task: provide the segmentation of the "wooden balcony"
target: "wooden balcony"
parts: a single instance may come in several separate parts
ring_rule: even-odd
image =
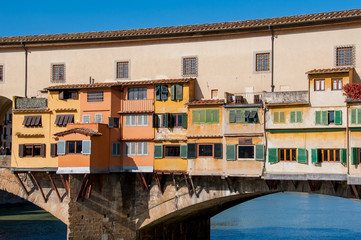
[[[154,112],[154,100],[152,99],[147,99],[145,100],[122,100],[122,108],[120,112],[121,113],[147,113]]]

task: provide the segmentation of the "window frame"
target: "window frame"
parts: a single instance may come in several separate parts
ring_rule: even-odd
[[[335,64],[337,67],[348,66],[354,66],[355,64],[355,46],[353,45],[347,45],[343,46],[336,46],[335,49]],[[347,54],[348,56],[347,50],[348,50],[351,49],[351,52],[349,58],[350,63],[348,65],[348,59]],[[340,53],[341,49],[343,53],[343,59],[340,59]]]
[[[270,52],[257,52],[259,53],[255,53],[255,71],[258,72],[268,72],[270,71],[271,61],[271,56]],[[261,65],[259,65],[259,57],[261,57],[260,59],[261,61]],[[265,58],[267,55],[268,59]],[[267,66],[264,65],[267,64]]]
[[[130,61],[128,60],[122,60],[120,61],[116,61],[115,65],[116,71],[115,70],[116,79],[129,79],[130,77]],[[122,74],[120,74],[119,67],[122,66]],[[124,66],[126,66],[126,71],[124,71]]]
[[[341,78],[332,78],[331,81],[331,90],[333,91],[342,90],[343,88],[343,79]],[[336,88],[334,88],[334,81],[338,81],[336,83]],[[340,84],[341,82],[341,89],[340,87],[339,83]]]
[[[149,156],[149,142],[137,142],[136,145],[136,155],[139,156]],[[139,148],[140,144],[142,147],[142,153],[139,154]],[[145,152],[144,149],[144,145],[147,145],[147,153],[143,153]]]
[[[183,123],[183,113],[171,113],[170,116],[172,118],[171,123],[172,121],[172,126],[171,126],[172,128],[176,127],[177,128],[181,128],[183,127],[182,123]],[[180,119],[181,117],[182,121],[179,125],[179,117]],[[174,123],[173,118],[175,115],[176,120]]]
[[[125,149],[124,154],[126,156],[136,156],[137,154],[137,142],[125,142],[124,147],[125,145]],[[135,144],[135,151],[133,155],[133,153],[129,153],[128,150],[128,149],[132,149],[131,148],[131,147],[129,148],[128,145],[129,144]]]
[[[328,149],[320,148],[322,149],[317,149],[318,162],[328,162],[341,163],[341,148],[326,148]],[[333,155],[334,160],[331,160],[331,152],[332,150],[334,157]],[[327,160],[323,159],[325,158],[325,151],[327,151]],[[338,161],[336,161],[337,152],[338,150]],[[320,154],[322,155],[321,158],[319,158]]]
[[[87,92],[87,102],[103,102],[104,100],[104,91],[91,91]],[[93,94],[94,94],[94,96],[90,96]]]
[[[4,64],[0,64],[0,84],[5,82],[5,68]]]
[[[41,154],[41,144],[24,144],[24,150],[23,157],[42,157]],[[26,154],[26,148],[30,148],[31,150],[31,154]],[[35,148],[38,148],[39,154],[35,154]]]
[[[256,152],[255,145],[236,145],[236,159],[239,160],[245,161],[246,160],[255,160],[256,154]],[[240,158],[239,155],[239,147],[253,147],[253,158]]]
[[[186,77],[193,76],[198,76],[198,68],[199,64],[198,61],[198,57],[196,56],[185,56],[187,57],[182,57],[182,76]],[[192,69],[192,61],[194,61],[194,72]],[[188,65],[190,66],[187,67],[187,65]],[[187,69],[188,68],[188,71]]]
[[[297,148],[278,148],[278,162],[297,162]],[[284,156],[286,158],[282,160],[281,157],[281,151],[285,152],[283,154]],[[287,155],[287,151],[291,151],[289,152],[290,160],[288,160],[286,159]],[[294,156],[295,159],[293,161],[293,156]],[[293,150],[295,154],[293,155],[293,154]]]
[[[75,155],[83,154],[82,153],[82,146],[83,142],[82,140],[78,140],[70,141],[67,140],[66,143],[66,154]],[[69,152],[69,143],[73,143],[74,141],[74,152]],[[80,143],[81,148],[79,153],[78,148],[80,146],[76,145],[79,144]]]
[[[314,91],[325,91],[325,79],[314,79]],[[322,86],[321,82],[323,82],[323,89],[321,89],[321,85]],[[317,87],[318,85],[319,89],[317,89]]]
[[[205,143],[200,143],[202,144],[197,144],[197,158],[213,158],[214,156],[214,145],[213,143],[209,144]],[[200,146],[211,146],[212,148],[212,155],[210,156],[201,156],[200,153]]]
[[[51,82],[54,83],[65,83],[66,81],[66,64],[64,63],[52,63],[51,66]],[[59,72],[57,73],[57,68],[61,68],[62,66],[63,70],[62,68],[62,74],[61,79],[59,76],[61,72]],[[59,69],[58,70],[59,71]]]
[[[181,158],[181,148],[180,146],[182,145],[163,145],[163,158]],[[178,147],[179,149],[179,156],[169,156],[165,154],[167,154],[166,149],[168,147]]]
[[[129,87],[127,90],[127,100],[147,100],[147,88],[145,87]],[[137,98],[134,97],[135,95],[135,91],[137,94]],[[142,98],[138,97],[141,96],[142,96]],[[131,95],[132,97],[130,97]],[[145,99],[144,97],[145,95]],[[134,91],[131,91],[132,90]],[[140,94],[141,93],[143,94]]]

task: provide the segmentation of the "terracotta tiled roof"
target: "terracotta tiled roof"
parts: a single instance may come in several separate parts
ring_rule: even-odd
[[[51,110],[49,109],[32,109],[28,108],[30,109],[13,109],[12,112],[15,113],[36,113],[47,112],[51,112]]]
[[[187,135],[187,138],[218,138],[223,137],[222,135]]]
[[[182,78],[180,79],[170,79],[148,80],[139,80],[131,81],[133,80],[128,81],[114,82],[99,83],[87,84],[77,84],[59,85],[51,86],[47,88],[48,90],[69,89],[75,89],[96,88],[102,88],[111,87],[122,86],[143,85],[149,85],[162,84],[183,83],[187,83],[192,81],[196,79],[194,78]]]
[[[75,108],[56,108],[58,109],[54,109],[54,111],[59,112],[64,112],[73,111],[77,111],[77,109]]]
[[[225,30],[238,30],[251,28],[264,27],[271,25],[282,25],[313,22],[314,23],[328,21],[358,17],[361,17],[361,9],[354,9],[352,10],[347,10],[328,12],[308,14],[289,16],[261,19],[238,21],[216,23],[191,25],[181,26],[161,27],[138,29],[109,31],[95,32],[54,34],[48,35],[19,36],[9,37],[4,37],[0,38],[0,43],[20,43],[21,41],[26,42],[47,42],[64,41],[97,40],[107,40],[127,38],[143,38],[164,35],[173,35],[191,33],[200,33],[213,32]]]
[[[214,105],[223,104],[225,103],[224,99],[204,99],[200,100],[196,100],[188,103],[185,105]]]
[[[349,72],[354,68],[352,67],[338,67],[340,68],[336,68],[320,69],[314,69],[307,72],[305,73],[308,74],[315,74],[332,73],[342,73]]]
[[[16,133],[15,135],[19,137],[44,137],[44,134],[28,134]]]
[[[82,134],[88,136],[99,136],[103,135],[99,132],[95,130],[87,128],[75,128],[57,133],[53,135],[55,136],[62,136],[70,134],[77,133]]]

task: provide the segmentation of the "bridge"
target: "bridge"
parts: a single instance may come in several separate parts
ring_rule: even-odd
[[[136,239],[140,240],[157,239],[210,239],[210,218],[215,215],[237,204],[265,195],[283,191],[314,193],[357,199],[361,193],[359,186],[349,185],[342,181],[325,181],[267,180],[260,178],[240,177],[202,176],[193,176],[185,174],[164,174],[150,173],[144,174],[128,173],[71,175],[62,180],[60,175],[43,172],[27,172],[14,174],[6,164],[7,159],[2,158],[2,166],[0,170],[0,190],[6,191],[22,198],[44,209],[68,225],[68,239]]]

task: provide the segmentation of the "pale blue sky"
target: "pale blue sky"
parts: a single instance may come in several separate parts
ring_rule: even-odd
[[[163,26],[170,26],[231,21],[275,17],[342,10],[361,8],[361,0],[300,0],[296,1],[288,0],[271,1],[263,0],[254,1],[234,0],[221,1],[211,0],[181,0],[141,1],[135,0],[131,1],[117,0],[89,1],[79,0],[45,1],[34,0],[30,1],[2,0],[0,7],[0,36],[13,36],[43,34],[66,33],[130,29]]]

